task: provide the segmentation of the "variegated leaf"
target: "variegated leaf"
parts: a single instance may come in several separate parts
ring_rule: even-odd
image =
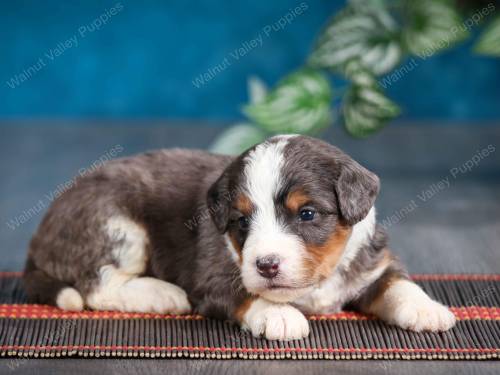
[[[404,10],[407,21],[403,33],[403,37],[406,47],[410,52],[423,58],[426,58],[441,50],[447,49],[456,43],[463,40],[468,36],[468,32],[463,25],[462,20],[456,8],[450,0],[406,0]]]
[[[340,70],[350,61],[358,61],[376,75],[384,74],[394,68],[400,60],[403,52],[397,37],[397,25],[389,12],[383,7],[374,7],[353,5],[348,7],[332,20],[321,34],[309,60],[310,66]]]
[[[332,121],[330,108],[331,100],[331,93],[330,84],[320,72],[309,69],[304,69],[291,74],[283,80],[260,102],[248,105],[244,109],[245,114],[269,133],[288,133],[313,134],[324,128]]]
[[[253,125],[245,123],[241,123],[229,128],[219,136],[211,147],[211,152],[233,155],[239,154],[245,150],[263,141],[266,137],[265,132]]]
[[[388,0],[348,0],[348,3],[354,8],[363,10],[369,8],[377,9],[381,9],[386,8]]]
[[[371,86],[353,85],[346,95],[343,106],[344,123],[346,128],[350,134],[356,137],[365,137],[375,132],[384,126],[390,120],[399,115],[400,111],[399,107],[384,95],[382,91],[375,87]]]
[[[497,16],[488,26],[481,36],[478,42],[475,47],[475,51],[482,54],[496,56],[500,56],[500,16]]]
[[[366,86],[377,87],[378,83],[374,75],[364,66],[358,61],[354,60],[347,63],[341,73],[355,85],[362,86]]]
[[[253,104],[262,102],[266,96],[268,91],[267,87],[263,81],[259,78],[255,76],[251,76],[248,80],[248,90],[250,102]]]

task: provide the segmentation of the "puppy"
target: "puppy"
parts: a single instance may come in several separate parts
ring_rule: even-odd
[[[310,334],[305,313],[334,313],[345,306],[373,315],[405,329],[438,331],[450,329],[455,323],[454,315],[444,306],[434,301],[419,287],[408,279],[406,271],[387,247],[387,238],[382,228],[376,224],[374,202],[379,190],[379,179],[340,150],[322,141],[304,136],[276,136],[235,157],[181,149],[162,150],[111,161],[91,174],[78,179],[75,185],[53,202],[31,242],[24,277],[27,293],[32,302],[53,304],[62,309],[78,311],[84,309],[180,314],[192,311],[206,316],[234,320],[257,336],[282,340],[299,339]]]

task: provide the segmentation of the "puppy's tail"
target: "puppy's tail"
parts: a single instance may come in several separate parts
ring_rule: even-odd
[[[61,281],[52,277],[42,270],[36,268],[32,260],[28,258],[23,277],[24,286],[29,299],[34,302],[45,304],[55,305],[64,310],[77,311],[83,310],[84,304],[82,296],[76,289]]]

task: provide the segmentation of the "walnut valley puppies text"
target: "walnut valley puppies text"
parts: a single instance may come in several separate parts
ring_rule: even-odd
[[[486,147],[475,152],[475,154],[461,164],[453,167],[449,169],[449,173],[441,179],[429,185],[423,189],[412,199],[404,206],[397,210],[381,221],[381,225],[386,229],[389,227],[398,223],[409,215],[422,204],[427,202],[451,186],[452,182],[458,179],[462,176],[470,172],[477,167],[478,167],[482,160],[493,154],[496,150],[495,145],[491,144]]]
[[[124,8],[121,2],[117,2],[114,6],[106,10],[97,17],[89,22],[78,27],[75,33],[58,42],[57,44],[51,47],[41,54],[35,62],[10,78],[10,79],[6,81],[7,86],[14,89],[30,79],[40,71],[70,50],[79,46],[81,40],[101,29],[108,24],[113,17],[122,12]]]
[[[12,230],[14,230],[34,217],[47,208],[52,202],[66,191],[76,185],[78,178],[83,177],[93,172],[105,164],[112,159],[118,156],[124,149],[121,145],[117,144],[103,154],[89,165],[85,167],[80,168],[76,176],[64,182],[59,184],[52,190],[46,193],[31,207],[23,211],[19,214],[7,221],[7,226]]]
[[[197,89],[205,85],[211,81],[219,74],[228,69],[231,65],[250,53],[257,48],[262,47],[266,38],[270,38],[272,34],[280,32],[293,22],[302,14],[307,11],[309,7],[307,3],[303,2],[297,6],[288,10],[288,12],[275,21],[264,26],[253,38],[244,41],[238,46],[230,52],[217,64],[208,68],[206,71],[200,74],[192,80],[192,83]]]

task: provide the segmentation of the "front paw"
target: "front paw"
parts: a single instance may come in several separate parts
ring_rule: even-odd
[[[399,326],[405,329],[410,329],[416,331],[444,331],[453,327],[456,320],[454,314],[445,306],[433,300],[417,285],[407,280],[400,280],[395,282],[386,290],[381,299],[377,300],[374,304],[371,312],[388,322]]]
[[[263,336],[269,340],[291,340],[304,338],[309,335],[309,323],[303,314],[295,308],[286,304],[275,304],[262,299],[256,299],[252,304],[244,316],[243,321],[242,328],[250,330],[253,335],[257,337]]]
[[[456,319],[453,313],[445,306],[430,299],[426,301],[414,301],[416,302],[406,301],[397,307],[394,312],[394,323],[403,328],[419,332],[420,331],[445,331],[451,328],[455,325]]]

